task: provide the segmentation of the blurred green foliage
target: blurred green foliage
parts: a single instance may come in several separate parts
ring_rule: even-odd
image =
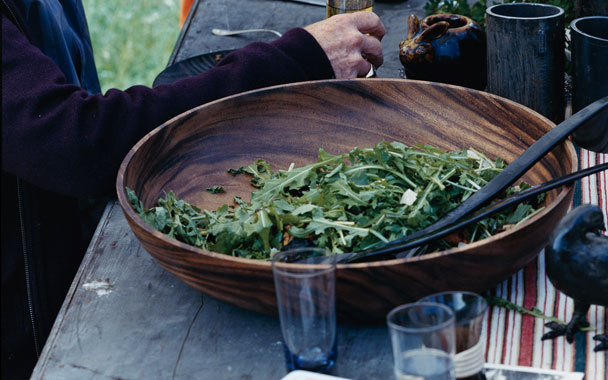
[[[470,5],[467,0],[427,0],[427,2],[424,6],[424,9],[427,15],[443,13],[452,14],[457,14],[469,17],[478,23],[480,26],[485,27],[485,14],[486,8],[485,3],[478,1]]]
[[[92,42],[96,64],[103,93],[112,88],[124,89],[137,84],[151,86],[154,79],[166,66],[180,31],[179,24],[179,0],[83,0]]]
[[[427,0],[424,9],[427,15],[441,13],[459,14],[469,17],[478,23],[481,27],[485,29],[486,0],[478,1],[470,4],[468,0]],[[559,6],[564,10],[564,22],[567,27],[574,18],[574,0],[506,0],[504,1],[493,1],[491,4],[488,0],[488,6],[503,3],[509,3],[520,2],[548,4]]]

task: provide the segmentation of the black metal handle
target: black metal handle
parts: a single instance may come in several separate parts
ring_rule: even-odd
[[[601,171],[608,170],[608,163],[604,163],[585,169],[581,170],[562,176],[512,195],[471,216],[465,218],[437,230],[420,235],[416,238],[397,245],[384,245],[383,247],[373,250],[337,255],[337,262],[342,263],[352,262],[360,259],[385,255],[392,255],[424,245],[434,240],[450,234],[490,216],[497,212],[539,195],[540,194],[561,186],[567,185],[579,179]]]
[[[426,240],[427,237],[454,224],[467,215],[487,204],[518,179],[531,167],[560,142],[603,110],[608,109],[608,96],[592,103],[558,125],[543,136],[527,149],[515,160],[487,184],[453,210],[433,224],[412,234],[390,242],[379,248],[358,252],[342,254],[338,254],[338,262],[342,263],[360,259],[364,257],[376,256],[399,251],[421,245],[430,240]]]

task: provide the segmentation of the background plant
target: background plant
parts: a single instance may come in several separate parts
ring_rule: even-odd
[[[111,88],[125,89],[136,84],[151,86],[154,79],[166,66],[180,31],[178,22],[179,16],[179,0],[82,0],[86,13],[98,72],[103,92]]]

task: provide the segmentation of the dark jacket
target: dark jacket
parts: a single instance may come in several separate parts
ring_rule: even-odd
[[[69,81],[56,62],[32,42],[34,31],[27,25],[23,2],[15,0],[0,0],[2,15],[2,266],[2,379],[27,378],[31,372],[85,251],[92,231],[83,230],[82,197],[112,195],[117,169],[128,150],[145,134],[165,121],[195,106],[235,93],[271,85],[333,77],[333,71],[327,57],[312,36],[300,28],[293,29],[271,44],[255,43],[229,55],[217,67],[197,76],[154,88],[135,86],[124,91],[110,90],[104,95],[93,95]],[[63,4],[70,1],[47,0]]]

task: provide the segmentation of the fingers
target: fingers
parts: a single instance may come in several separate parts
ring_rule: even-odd
[[[385,27],[377,15],[371,12],[355,12],[357,13],[346,14],[342,15],[350,20],[347,20],[354,25],[358,31],[362,34],[362,38],[360,48],[360,53],[362,58],[370,63],[376,68],[380,67],[383,63],[383,55],[381,41],[386,32]],[[370,66],[366,64],[362,66],[368,67],[365,73],[370,72]]]
[[[383,64],[383,53],[382,46],[379,40],[374,37],[364,36],[364,37],[361,49],[361,56],[372,64],[377,68]]]
[[[380,19],[375,13],[371,12],[354,12],[356,13],[347,14],[347,16],[352,17],[355,24],[357,28],[361,33],[370,35],[377,38],[380,42],[386,33],[386,29]]]
[[[378,16],[371,12],[356,12],[358,13],[336,15],[330,18],[310,25],[305,28],[317,41],[326,54],[332,66],[336,79],[346,78],[365,77],[371,70],[373,65],[376,69],[383,64],[383,57],[381,40],[385,33],[385,28]]]
[[[365,78],[372,78],[376,77],[376,71],[375,66],[370,64],[370,69],[368,73],[363,77]]]
[[[356,77],[362,78],[367,77],[372,77],[375,73],[375,69],[373,65],[369,62],[365,60],[359,60],[361,61],[357,64],[356,73]]]

